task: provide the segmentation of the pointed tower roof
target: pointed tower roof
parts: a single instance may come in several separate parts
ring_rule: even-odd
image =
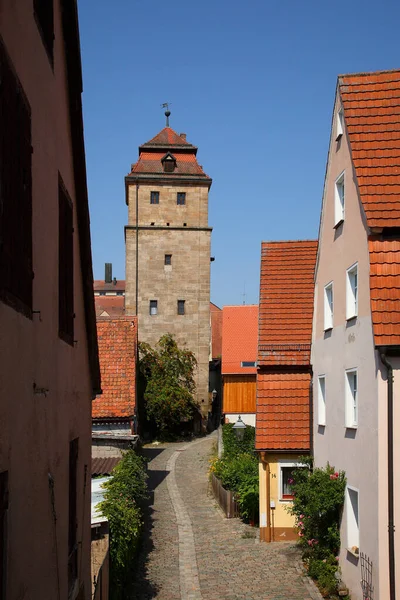
[[[139,180],[145,181],[166,180],[194,182],[211,186],[212,181],[197,162],[197,147],[186,141],[186,134],[182,134],[178,135],[174,130],[169,127],[165,127],[155,136],[150,140],[139,147],[139,157],[137,162],[132,164],[131,171],[126,178],[127,183]],[[167,156],[172,160],[167,161],[165,160]]]
[[[169,127],[166,127],[150,140],[144,144],[139,148],[139,153],[143,148],[148,150],[154,148],[154,149],[175,147],[184,150],[188,150],[195,151],[195,155],[197,152],[197,148],[186,141],[186,135],[182,134],[178,135],[174,130]]]

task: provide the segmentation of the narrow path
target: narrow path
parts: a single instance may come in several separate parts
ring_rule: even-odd
[[[210,437],[188,443],[180,443],[146,447],[145,452],[149,459],[149,482],[152,493],[146,516],[146,528],[144,545],[135,566],[136,575],[135,600],[149,600],[155,598],[162,600],[315,600],[322,598],[314,585],[302,575],[299,565],[299,555],[294,545],[285,543],[267,544],[258,542],[258,531],[236,519],[226,520],[208,492],[208,460],[215,437]]]

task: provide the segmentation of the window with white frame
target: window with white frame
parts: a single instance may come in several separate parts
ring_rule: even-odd
[[[359,554],[359,493],[357,489],[347,486],[346,493],[346,505],[347,527],[347,548],[355,554]]]
[[[318,377],[318,425],[325,426],[326,424],[326,382],[325,375],[323,375]]]
[[[358,424],[358,378],[356,369],[350,369],[346,371],[345,378],[345,407],[346,427],[351,428],[357,428]]]
[[[336,140],[340,139],[342,137],[343,133],[343,110],[341,109],[337,111],[336,118]]]
[[[287,461],[281,461],[279,464],[279,499],[282,501],[288,501],[293,500],[293,496],[292,485],[294,481],[294,471],[300,468],[307,468],[303,464]]]
[[[357,263],[351,267],[347,270],[346,285],[346,319],[348,320],[353,318],[357,316],[358,312],[358,267]]]
[[[335,184],[335,228],[342,223],[344,219],[344,214],[345,192],[345,176],[344,172],[336,179]]]
[[[333,325],[333,282],[331,282],[325,286],[324,291],[324,331],[332,329]]]

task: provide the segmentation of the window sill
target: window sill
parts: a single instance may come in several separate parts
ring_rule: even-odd
[[[335,141],[338,141],[342,138],[343,134],[344,133],[340,133],[336,136]]]
[[[346,424],[345,429],[357,430],[358,428],[358,424],[354,424],[352,425],[347,425]]]
[[[344,222],[344,218],[340,219],[333,227],[334,229],[338,229]]]
[[[324,328],[324,333],[325,333],[329,332],[333,330],[333,326],[328,327]]]
[[[360,558],[360,555],[358,551],[358,553],[354,552],[351,548],[346,548],[347,552],[353,556],[354,557],[358,559]]]
[[[293,502],[294,498],[295,497],[290,497],[292,498],[280,498],[279,501],[281,502],[285,502],[285,503],[289,502]]]
[[[324,428],[326,427],[326,423],[325,422],[321,423],[323,422],[319,422],[317,423],[318,427],[324,427]]]
[[[359,315],[355,314],[354,315],[347,317],[346,316],[346,320],[347,322],[357,319],[357,316]]]

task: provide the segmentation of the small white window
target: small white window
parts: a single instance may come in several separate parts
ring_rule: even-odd
[[[301,468],[308,468],[301,464],[289,461],[280,461],[279,466],[279,499],[282,501],[289,501],[293,500],[293,496],[292,485],[294,480],[293,477],[293,473],[296,469]]]
[[[346,291],[346,319],[348,320],[353,318],[357,316],[358,312],[358,267],[357,263],[351,267],[347,270]]]
[[[346,427],[349,428],[357,428],[358,424],[358,383],[357,370],[352,369],[346,371],[345,384],[345,395]]]
[[[337,179],[335,183],[335,227],[341,224],[344,220],[344,214],[345,192],[345,188],[344,171]]]
[[[318,379],[318,425],[325,426],[326,424],[326,401],[325,382],[326,384],[325,376],[319,376]]]
[[[337,112],[336,119],[336,140],[340,139],[342,137],[343,133],[343,110],[341,109]]]
[[[324,331],[332,329],[333,325],[333,282],[332,282],[325,286],[324,291]]]
[[[149,311],[151,313],[149,314],[153,316],[158,314],[158,301],[156,300],[150,300]]]
[[[347,486],[346,495],[347,530],[347,548],[354,554],[359,555],[359,494],[357,489]]]

